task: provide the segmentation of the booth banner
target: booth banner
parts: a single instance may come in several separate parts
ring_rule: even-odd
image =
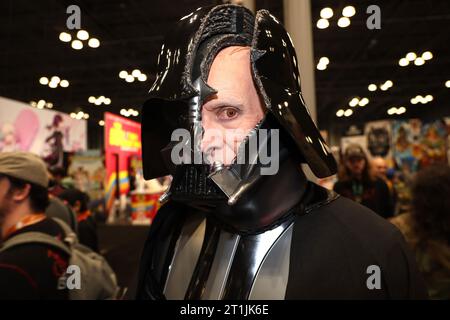
[[[121,195],[128,194],[130,188],[129,169],[132,158],[141,157],[141,127],[140,123],[128,119],[111,113],[105,113],[105,156],[106,178],[105,191],[107,210],[111,209],[115,198]]]
[[[25,103],[1,97],[0,98],[0,152],[15,151],[27,151],[35,153],[45,159],[49,166],[55,166],[62,165],[62,152],[75,152],[87,149],[87,122],[84,120],[79,120],[73,119],[67,114],[46,109],[39,109],[33,108]]]
[[[90,196],[91,200],[103,199],[104,193],[104,184],[105,176],[104,159],[100,150],[87,150],[89,151],[78,153],[72,156],[68,170],[68,174],[73,177],[75,186],[80,190],[87,193]]]
[[[135,192],[131,192],[131,210],[132,208],[131,219],[133,224],[151,224],[160,206],[159,198],[162,194],[141,193]]]

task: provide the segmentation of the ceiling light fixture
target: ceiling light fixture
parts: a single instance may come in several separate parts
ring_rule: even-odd
[[[70,42],[72,38],[70,34],[65,32],[61,32],[59,35],[59,40],[63,42]]]
[[[83,43],[79,40],[73,40],[71,44],[71,47],[76,50],[81,50],[83,47]]]
[[[126,79],[127,75],[128,77],[128,72],[124,70],[122,70],[121,72],[120,70],[119,77],[119,78],[124,79]]]
[[[106,105],[110,105],[112,103],[111,99],[106,97],[102,95],[97,98],[98,97],[91,96],[88,98],[88,102],[96,105],[99,106],[102,104]]]
[[[352,115],[353,114],[353,110],[349,109],[347,109],[346,111],[345,109],[344,116],[347,117],[348,117]]]
[[[427,61],[427,60],[431,60],[433,58],[433,54],[429,51],[425,51],[427,52],[422,53],[422,57],[421,55],[422,59],[423,59]]]
[[[66,88],[69,86],[69,82],[66,80],[61,80],[59,84],[61,87]]]
[[[342,15],[345,17],[349,18],[355,15],[356,13],[356,11],[354,7],[352,6],[346,6],[342,11]]]
[[[420,95],[417,95],[417,96],[411,99],[410,102],[412,104],[419,104],[417,103],[425,104],[430,102],[434,100],[434,97],[431,95],[427,95],[424,97]]]
[[[147,80],[147,76],[144,74],[140,74],[138,78],[139,81],[144,82]]]
[[[89,33],[87,31],[83,30],[79,30],[76,35],[79,40],[88,40],[89,38]]]
[[[48,85],[49,81],[50,80],[46,77],[42,77],[39,79],[39,83],[43,85]]]
[[[320,17],[324,19],[330,19],[333,15],[334,14],[332,9],[328,7],[324,8],[320,11]]]
[[[413,61],[417,58],[417,54],[414,52],[410,52],[406,54],[406,59],[411,62],[412,61]]]
[[[424,51],[421,56],[418,56],[415,52],[411,52],[407,53],[405,57],[401,58],[399,61],[399,65],[403,67],[407,66],[410,62],[414,62],[414,65],[419,66],[420,66],[424,65],[426,61],[430,60],[433,58],[433,54],[429,51]]]
[[[317,69],[320,70],[325,70],[330,62],[329,58],[327,57],[321,57],[319,60],[318,64],[317,65]]]
[[[388,115],[396,115],[394,114],[400,115],[406,112],[406,108],[402,106],[403,107],[395,108],[397,107],[392,107],[387,110]]]
[[[369,99],[365,97],[363,98],[359,101],[358,105],[362,107],[367,105],[369,103]]]
[[[43,85],[47,85],[51,88],[56,88],[58,85],[64,88],[68,87],[69,85],[69,81],[61,78],[57,76],[52,76],[50,79],[44,76],[39,79],[39,83]]]
[[[90,36],[88,31],[84,30],[78,30],[75,36],[73,36],[70,34],[66,32],[61,32],[59,35],[59,39],[63,42],[71,42],[71,47],[76,50],[81,50],[84,46],[84,41],[87,41],[87,45],[92,48],[97,48],[101,45],[99,39],[95,38],[89,38]]]
[[[126,82],[131,83],[137,80],[141,82],[143,82],[147,80],[147,75],[143,73],[138,69],[133,69],[130,74],[125,70],[120,71],[119,74],[119,78],[124,79]]]
[[[316,25],[318,29],[325,29],[329,27],[329,21],[326,19],[320,19],[318,20]]]
[[[356,107],[360,101],[359,98],[355,97],[349,102],[349,106],[352,107]]]
[[[339,18],[338,22],[338,26],[342,28],[344,28],[348,27],[351,23],[350,19],[347,17],[343,17]]]
[[[134,69],[131,74],[133,77],[137,78],[141,75],[141,71],[138,69]]]
[[[425,62],[425,60],[421,57],[419,57],[414,60],[414,64],[417,66],[422,66]]]
[[[74,112],[70,113],[70,117],[74,119],[80,120],[85,119],[83,120],[87,120],[91,117],[90,116],[89,114],[82,111],[80,111],[77,113]]]
[[[126,117],[128,117],[132,116],[137,117],[139,114],[140,113],[136,110],[132,108],[126,109],[124,108],[120,110],[120,114]]]
[[[98,48],[100,45],[100,41],[96,38],[90,38],[88,42],[88,46],[92,48]]]
[[[409,65],[409,60],[405,58],[401,58],[399,61],[399,65],[403,67]]]

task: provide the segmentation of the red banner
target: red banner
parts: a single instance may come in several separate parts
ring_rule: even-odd
[[[130,188],[129,181],[129,172],[130,162],[133,157],[141,157],[141,127],[140,123],[128,119],[111,113],[105,113],[105,155],[106,177],[105,192],[107,208],[109,210],[112,206],[115,198],[120,194],[124,194],[128,193]]]

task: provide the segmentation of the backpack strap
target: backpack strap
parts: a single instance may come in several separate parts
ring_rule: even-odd
[[[40,232],[27,232],[13,237],[5,242],[3,244],[0,248],[0,253],[18,245],[36,243],[41,244],[45,244],[56,248],[64,252],[71,257],[71,252],[70,248],[61,241],[47,234]]]
[[[61,228],[64,232],[65,235],[64,242],[67,243],[71,246],[78,243],[78,238],[75,232],[71,229],[69,225],[62,220],[58,218],[52,217],[51,219],[55,221]]]

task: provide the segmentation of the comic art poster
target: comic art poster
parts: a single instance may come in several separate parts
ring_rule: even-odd
[[[394,167],[393,159],[392,144],[391,140],[392,136],[392,129],[390,121],[374,121],[372,122],[368,122],[365,127],[365,135],[367,139],[367,149],[369,158],[378,157],[384,158],[387,162],[389,167]]]
[[[396,166],[405,174],[409,175],[410,174],[417,171],[419,164],[419,159],[421,155],[421,149],[420,142],[421,138],[422,122],[418,119],[410,119],[412,120],[400,121],[394,121],[392,124],[393,137],[392,135],[393,147],[393,154]]]
[[[450,116],[449,118],[445,118],[446,129],[447,133],[447,162],[450,166]]]
[[[83,152],[77,153],[72,156],[68,170],[68,174],[73,177],[75,186],[78,189],[88,194],[92,200],[100,199],[104,197],[104,188],[105,172],[104,159],[100,150],[88,150]]]
[[[415,172],[419,169],[437,163],[445,163],[447,160],[446,150],[447,142],[447,128],[444,120],[439,120],[422,123],[418,118],[405,121],[395,121],[393,124],[393,134],[394,156],[397,165],[402,171]]]
[[[422,125],[422,132],[420,144],[421,144],[421,155],[419,159],[419,167],[422,168],[434,164],[447,162],[447,126],[444,120],[438,120],[426,123]]]
[[[47,163],[49,167],[63,166],[63,152],[73,152],[86,150],[87,142],[87,124],[85,120],[79,120],[73,119],[67,114],[50,110],[39,109],[33,108],[25,103],[2,97],[0,97],[0,152],[15,151],[27,151],[32,152],[42,157]]]
[[[444,121],[440,120],[424,123],[417,119],[402,121],[394,121],[392,126],[393,136],[393,152],[398,171],[394,179],[394,183],[397,193],[397,200],[399,212],[407,212],[411,201],[410,186],[413,179],[413,175],[417,170],[436,163],[442,163],[446,161],[446,151],[447,129]]]

